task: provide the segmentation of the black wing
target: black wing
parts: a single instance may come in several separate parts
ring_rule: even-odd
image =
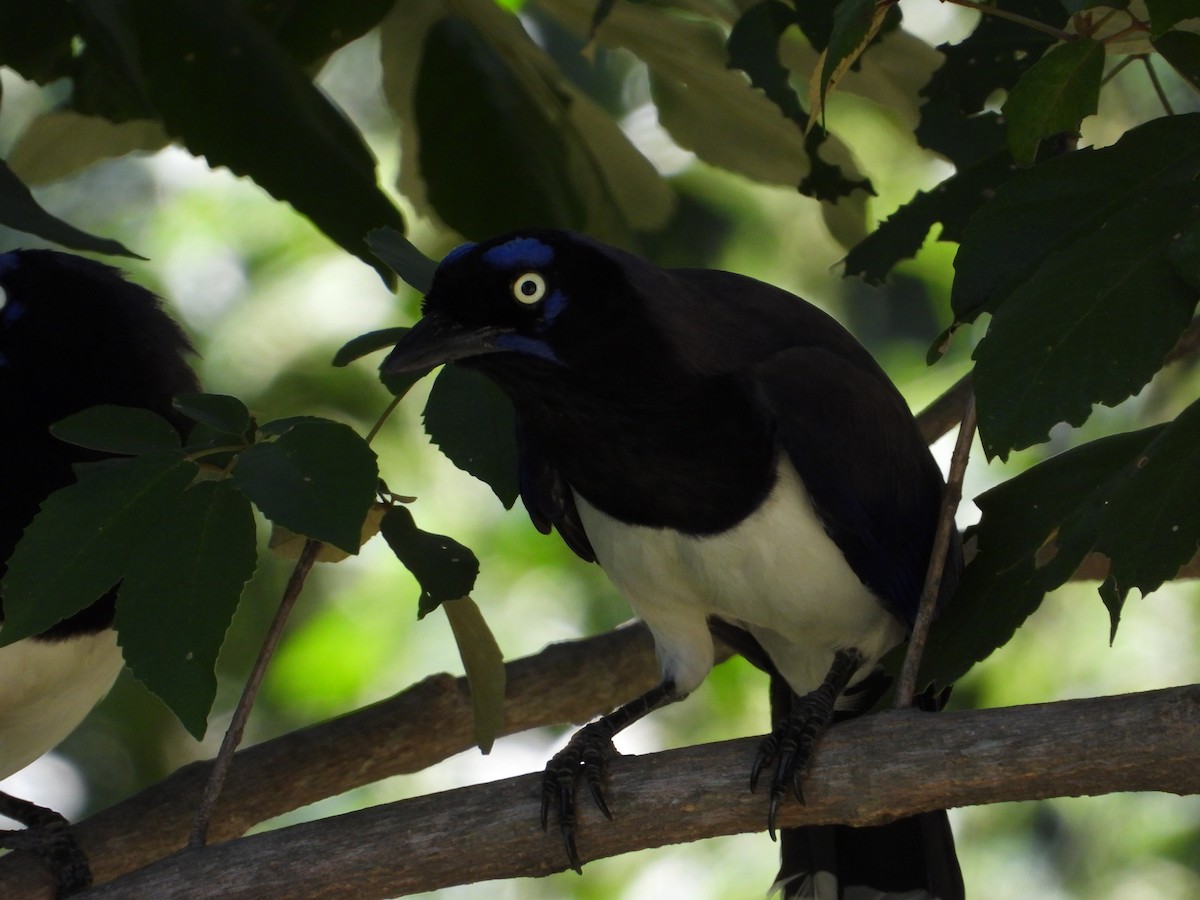
[[[824,527],[864,583],[878,594],[896,617],[910,625],[915,616],[935,533],[943,485],[942,476],[900,394],[876,372],[830,349],[806,347],[776,353],[752,369],[753,382],[775,417],[780,443],[805,484]],[[957,540],[953,543],[942,596],[951,593],[961,564]]]

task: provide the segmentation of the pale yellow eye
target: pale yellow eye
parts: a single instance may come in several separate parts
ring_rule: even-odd
[[[545,295],[546,287],[543,277],[538,272],[527,272],[520,275],[513,281],[512,290],[514,298],[524,304],[532,304],[538,302]]]

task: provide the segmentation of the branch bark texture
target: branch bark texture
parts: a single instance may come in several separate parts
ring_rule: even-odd
[[[990,710],[933,714],[897,710],[862,718],[833,729],[821,742],[805,790],[808,805],[787,804],[780,825],[828,823],[877,824],[927,809],[1059,796],[1154,790],[1181,794],[1200,793],[1200,685],[1138,694]],[[538,827],[540,775],[529,775],[391,804],[181,853],[82,895],[90,899],[141,897],[204,898],[379,898],[404,895],[467,882],[547,874],[567,867],[559,837]],[[581,804],[578,845],[585,860],[716,835],[764,830],[766,799],[748,792],[745,778],[758,741],[750,738],[614,761],[608,798],[616,820],[609,822],[587,804]]]

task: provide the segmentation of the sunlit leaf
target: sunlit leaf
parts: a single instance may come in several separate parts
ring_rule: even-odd
[[[503,726],[506,677],[503,655],[496,640],[474,600],[465,596],[460,598],[446,601],[442,606],[450,623],[469,684],[474,717],[474,730],[476,744],[484,754],[489,753]]]
[[[1058,133],[1078,131],[1081,120],[1097,111],[1105,54],[1104,46],[1095,40],[1081,39],[1054,47],[1025,72],[1011,91],[1002,109],[1008,127],[1008,146],[1015,160],[1022,165],[1031,165],[1035,159],[1039,142]]]

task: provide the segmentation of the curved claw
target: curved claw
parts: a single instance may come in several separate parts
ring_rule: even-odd
[[[593,727],[594,723],[577,732],[564,749],[551,758],[544,771],[542,784],[541,821],[543,830],[548,830],[550,805],[557,805],[558,821],[569,863],[574,870],[581,873],[582,867],[575,840],[576,805],[575,796],[580,775],[586,780],[592,800],[606,818],[613,819],[603,794],[603,781],[609,759],[615,751],[610,734],[603,727]]]

